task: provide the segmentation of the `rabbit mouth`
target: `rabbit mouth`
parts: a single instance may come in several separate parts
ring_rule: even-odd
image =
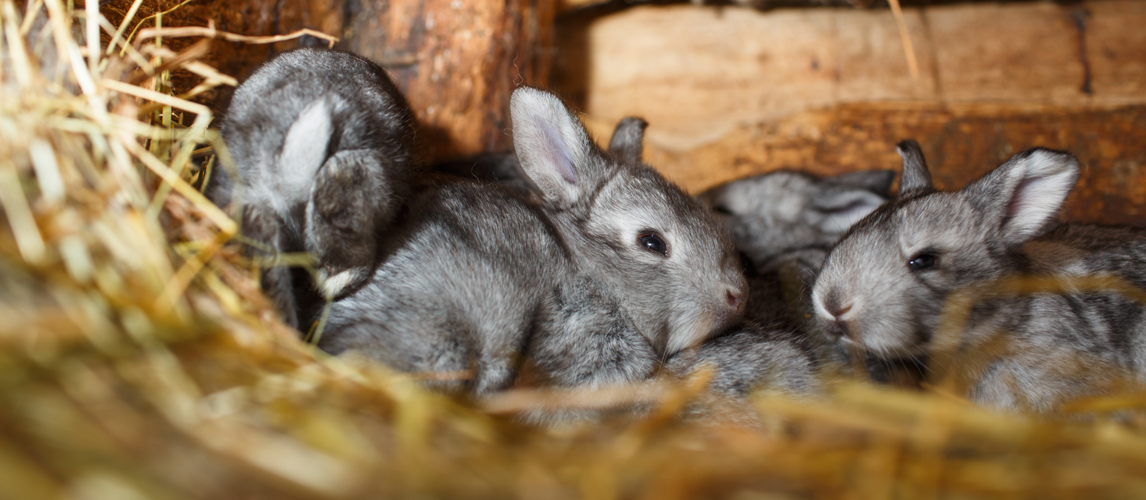
[[[861,337],[853,344],[878,357],[885,359],[914,358],[925,354],[927,349],[923,344],[910,340],[917,338],[917,332],[912,332],[911,336],[905,337],[872,336],[865,341]],[[849,342],[852,340],[845,338],[840,341]]]
[[[672,324],[680,325],[676,328],[669,328],[665,349],[665,356],[670,356],[676,353],[702,343],[708,337],[721,326],[714,314],[707,311],[701,311],[696,314],[690,314],[686,313],[677,318]]]
[[[848,336],[839,337],[838,342],[842,344],[847,347],[859,348],[867,351],[871,351],[864,344],[861,340],[854,340]]]

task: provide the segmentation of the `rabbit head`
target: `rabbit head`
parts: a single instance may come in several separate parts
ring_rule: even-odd
[[[1053,219],[1078,177],[1078,162],[1069,154],[1038,148],[1019,153],[993,171],[956,192],[936,192],[917,142],[905,141],[897,148],[904,160],[899,199],[880,208],[852,227],[828,256],[814,286],[812,300],[818,327],[828,338],[884,358],[913,357],[926,351],[948,294],[958,289],[1019,270],[1022,260],[1016,257],[1017,248],[1041,233]]]
[[[736,247],[747,255],[760,271],[768,270],[775,265],[774,259],[794,250],[814,246],[830,246],[853,224],[887,201],[887,192],[894,178],[894,171],[882,170],[849,173],[827,178],[819,178],[802,172],[778,171],[729,182],[710,189],[699,195],[716,213],[731,234]]]
[[[555,95],[525,86],[515,91],[510,101],[515,150],[526,175],[539,189],[545,210],[571,254],[577,272],[590,275],[609,289],[636,326],[663,357],[696,344],[738,318],[743,309],[746,285],[739,261],[728,236],[705,207],[633,157],[631,146],[619,148],[617,153],[606,153],[596,146],[580,122]],[[624,132],[619,143],[638,144],[642,122],[634,122],[636,133]]]

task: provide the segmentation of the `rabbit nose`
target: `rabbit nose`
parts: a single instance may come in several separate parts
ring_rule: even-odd
[[[848,312],[852,309],[852,304],[848,304],[842,308],[837,305],[829,308],[829,311],[834,317],[838,318],[842,316]]]
[[[840,304],[838,293],[830,293],[824,304],[825,310],[838,322],[842,316],[851,310],[853,304],[850,302],[842,306]]]
[[[726,293],[726,299],[730,307],[734,309],[739,309],[742,302],[742,295],[739,291],[728,290]]]

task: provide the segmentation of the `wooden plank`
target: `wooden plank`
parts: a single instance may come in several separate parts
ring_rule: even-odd
[[[1142,4],[1132,1],[1090,2],[1076,8],[1049,3],[948,6],[906,10],[907,22],[924,73],[918,81],[909,77],[898,33],[891,13],[842,9],[786,10],[764,13],[743,9],[722,9],[681,6],[636,8],[587,23],[583,40],[562,41],[559,51],[591,54],[577,59],[562,57],[564,81],[560,86],[571,96],[585,96],[584,109],[593,117],[612,122],[628,114],[640,114],[660,128],[648,138],[667,148],[686,150],[718,139],[738,126],[769,121],[803,111],[839,104],[876,101],[987,102],[1084,106],[1146,103],[1142,85],[1143,36],[1137,26],[1146,25]],[[1089,12],[1089,24],[1097,27],[1085,31],[1086,51],[1094,82],[1091,93],[1083,91],[1085,72],[1072,13],[1079,8]]]
[[[857,170],[900,169],[901,161],[893,145],[901,139],[916,138],[921,142],[938,188],[955,189],[982,175],[1022,149],[1041,146],[1070,151],[1084,164],[1080,182],[1066,204],[1065,215],[1068,220],[1146,225],[1146,147],[1146,106],[1137,105],[1113,109],[1067,110],[1047,107],[957,106],[885,103],[881,104],[846,104],[827,110],[805,112],[766,124],[738,128],[717,142],[682,153],[647,144],[644,157],[668,177],[694,193],[719,183],[758,173],[780,169],[793,169],[828,175]],[[595,137],[607,138],[613,124],[587,118]],[[652,134],[658,125],[651,122],[646,134]]]
[[[582,34],[560,40],[556,86],[584,110],[592,132],[604,138],[622,116],[637,115],[647,118],[646,158],[671,178],[693,192],[735,178],[784,167],[827,174],[870,168],[900,168],[893,146],[900,139],[917,138],[925,146],[940,186],[959,187],[1021,149],[1040,145],[1075,152],[1086,166],[1078,193],[1070,201],[1066,215],[1076,220],[1145,223],[1146,186],[1139,177],[1146,157],[1146,69],[1146,3],[1116,0],[1087,2],[1067,6],[1049,3],[966,5],[906,9],[906,20],[923,72],[918,80],[911,79],[891,13],[842,9],[761,12],[681,6],[639,8],[557,29]]]
[[[931,38],[921,45],[933,53],[937,64],[938,82],[941,98],[950,101],[978,102],[1000,100],[1004,101],[1061,103],[1066,105],[1085,103],[1088,96],[1082,89],[1084,81],[1084,69],[1079,59],[1079,35],[1071,20],[1070,8],[1050,3],[1003,5],[966,5],[930,8],[925,10]]]

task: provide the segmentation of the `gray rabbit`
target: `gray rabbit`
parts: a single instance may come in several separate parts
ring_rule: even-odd
[[[208,190],[212,200],[223,206],[234,197],[242,203],[243,235],[265,246],[262,253],[270,257],[287,252],[311,252],[318,260],[316,288],[327,298],[336,297],[365,283],[373,273],[380,231],[391,224],[418,169],[414,156],[414,118],[406,100],[379,66],[363,58],[344,52],[306,47],[285,53],[258,68],[235,92],[222,127],[222,135],[238,172],[237,178],[217,174]],[[263,287],[292,326],[298,326],[295,292],[302,285],[293,282],[290,268],[280,265],[267,268],[262,275]]]
[[[405,372],[466,373],[465,379],[433,382],[444,389],[486,394],[511,386],[524,365],[533,368],[547,385],[585,387],[647,379],[661,360],[699,342],[737,320],[743,309],[745,285],[739,261],[726,234],[705,207],[645,165],[598,149],[576,117],[554,95],[523,86],[510,97],[514,145],[523,171],[540,193],[533,197],[502,186],[464,181],[442,182],[410,198],[407,213],[381,250],[382,262],[366,286],[335,302],[319,346],[331,353],[355,349]]]
[[[781,170],[732,181],[709,189],[698,196],[716,211],[732,235],[735,246],[748,257],[759,272],[774,272],[795,254],[811,249],[828,250],[850,227],[889,199],[887,194],[896,173],[888,170],[854,172],[828,177],[819,177],[803,172]],[[806,259],[815,268],[820,267],[817,259],[810,254],[796,257]]]
[[[718,215],[732,235],[735,245],[748,261],[749,296],[745,316],[773,330],[785,331],[801,345],[815,350],[818,364],[830,364],[840,368],[849,368],[848,355],[809,333],[812,328],[811,288],[816,275],[831,247],[850,226],[887,201],[889,189],[896,172],[888,170],[855,172],[828,177],[820,177],[802,172],[781,170],[732,181],[712,188],[699,195]],[[868,375],[877,381],[915,384],[919,368],[894,365],[874,358],[866,361]]]
[[[996,408],[1050,412],[1069,399],[1114,389],[1123,383],[1141,382],[1146,371],[1146,316],[1141,305],[1114,290],[1080,288],[1077,280],[1093,276],[1143,287],[1146,283],[1146,232],[1138,229],[1055,223],[1054,218],[1079,177],[1079,163],[1067,153],[1038,148],[1019,153],[991,172],[956,192],[935,191],[919,145],[907,140],[898,146],[904,161],[899,199],[875,211],[848,231],[828,257],[813,289],[813,304],[821,331],[835,343],[886,358],[931,358],[931,371],[961,384],[971,400]],[[965,321],[952,314],[946,322],[940,320],[952,297],[969,307]],[[1061,289],[1032,286],[1008,293],[1009,284],[1031,282],[1032,277],[1047,277]]]
[[[887,193],[895,174],[888,170],[857,172],[823,178],[800,172],[782,170],[732,181],[712,188],[699,195],[717,214],[731,234],[736,247],[751,263],[748,274],[750,289],[746,315],[768,324],[781,324],[789,328],[803,329],[805,317],[811,312],[809,297],[812,282],[830,248],[851,225],[888,200]]]

